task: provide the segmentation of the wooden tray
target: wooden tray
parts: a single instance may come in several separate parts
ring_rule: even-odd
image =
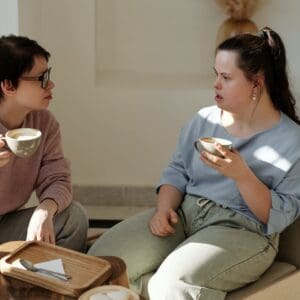
[[[111,276],[111,266],[108,261],[95,257],[84,254],[68,249],[42,242],[36,241],[25,242],[25,243],[10,254],[4,257],[0,261],[0,268],[2,274],[15,278],[58,293],[77,297],[84,291],[88,289],[91,285],[96,283],[99,285],[106,281]],[[64,269],[66,274],[69,274],[73,277],[67,282],[44,276],[38,273],[18,268],[12,265],[14,261],[21,258],[27,259],[35,264],[41,262],[59,258],[62,258]]]

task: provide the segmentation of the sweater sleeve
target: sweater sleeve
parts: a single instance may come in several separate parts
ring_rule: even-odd
[[[300,184],[299,186],[300,178],[300,161],[297,161],[294,165],[285,176],[275,189],[271,190],[272,202],[272,207],[270,211],[269,223],[265,226],[265,230],[266,234],[271,234],[275,232],[281,232],[288,226],[296,220],[300,213]]]
[[[175,151],[168,165],[163,172],[159,183],[157,187],[157,192],[159,192],[159,188],[163,185],[168,184],[173,186],[177,188],[182,194],[186,194],[186,188],[190,179],[186,164],[189,159],[191,159],[194,149],[190,147],[195,139],[196,133],[199,127],[197,123],[199,119],[198,115],[195,115],[180,131],[179,137]]]
[[[180,139],[180,137],[175,151],[169,164],[163,172],[159,183],[157,189],[157,193],[162,185],[168,184],[171,185],[175,187],[183,194],[185,194],[186,190],[186,186],[188,182],[188,178],[184,165],[181,152]]]
[[[42,133],[45,139],[44,144],[43,155],[39,172],[36,184],[36,193],[40,203],[47,198],[53,199],[58,205],[58,212],[60,212],[66,208],[70,203],[72,199],[72,192],[70,170],[69,164],[63,154],[61,136],[59,125],[55,118],[51,115],[47,129]]]

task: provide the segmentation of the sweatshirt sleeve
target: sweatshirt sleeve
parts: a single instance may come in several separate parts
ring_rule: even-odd
[[[72,199],[72,192],[70,170],[69,164],[63,154],[61,136],[59,124],[51,113],[49,123],[46,129],[42,134],[44,135],[44,144],[43,155],[39,172],[36,184],[36,193],[40,203],[47,198],[53,199],[58,204],[58,212],[60,212],[66,208],[70,203]]]
[[[176,148],[171,160],[166,168],[163,172],[161,178],[157,187],[157,194],[161,186],[166,184],[171,185],[177,188],[182,194],[186,194],[186,188],[190,179],[189,174],[187,170],[187,163],[189,159],[191,159],[194,152],[194,148],[190,147],[196,139],[197,134],[199,126],[199,118],[197,113],[180,131],[180,132]]]
[[[288,226],[296,220],[300,213],[300,161],[297,161],[291,169],[287,173],[281,182],[277,186],[275,189],[271,190],[272,202],[272,207],[270,211],[270,215],[268,223],[265,227],[266,234],[271,234],[275,232],[281,232]]]
[[[163,172],[159,183],[157,187],[157,193],[158,191],[161,186],[166,184],[171,185],[175,187],[183,194],[185,194],[186,190],[186,186],[189,180],[186,172],[185,169],[182,157],[181,148],[180,143],[181,145],[181,140],[179,136],[179,140],[175,151],[169,164]],[[181,133],[182,135],[182,130]]]

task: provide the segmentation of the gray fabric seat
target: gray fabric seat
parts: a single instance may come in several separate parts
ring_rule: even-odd
[[[282,262],[277,261],[272,264],[272,265],[262,276],[259,280],[254,283],[250,284],[247,286],[232,292],[227,295],[226,300],[237,300],[244,299],[249,296],[255,294],[258,290],[263,289],[267,286],[295,271],[297,268],[294,266],[290,264]]]

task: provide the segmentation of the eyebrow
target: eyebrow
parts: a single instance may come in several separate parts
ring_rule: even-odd
[[[230,73],[223,72],[219,74],[223,75],[227,75],[232,76],[232,74]],[[217,69],[216,71],[215,67],[213,67],[214,72],[217,74],[218,74]]]
[[[40,75],[40,76],[45,73],[51,68],[49,67],[48,66],[45,70],[39,73]]]
[[[43,71],[39,72],[38,74],[33,76],[34,75],[30,76],[25,76],[28,77],[40,77],[41,76],[51,68],[49,67],[48,67]]]

